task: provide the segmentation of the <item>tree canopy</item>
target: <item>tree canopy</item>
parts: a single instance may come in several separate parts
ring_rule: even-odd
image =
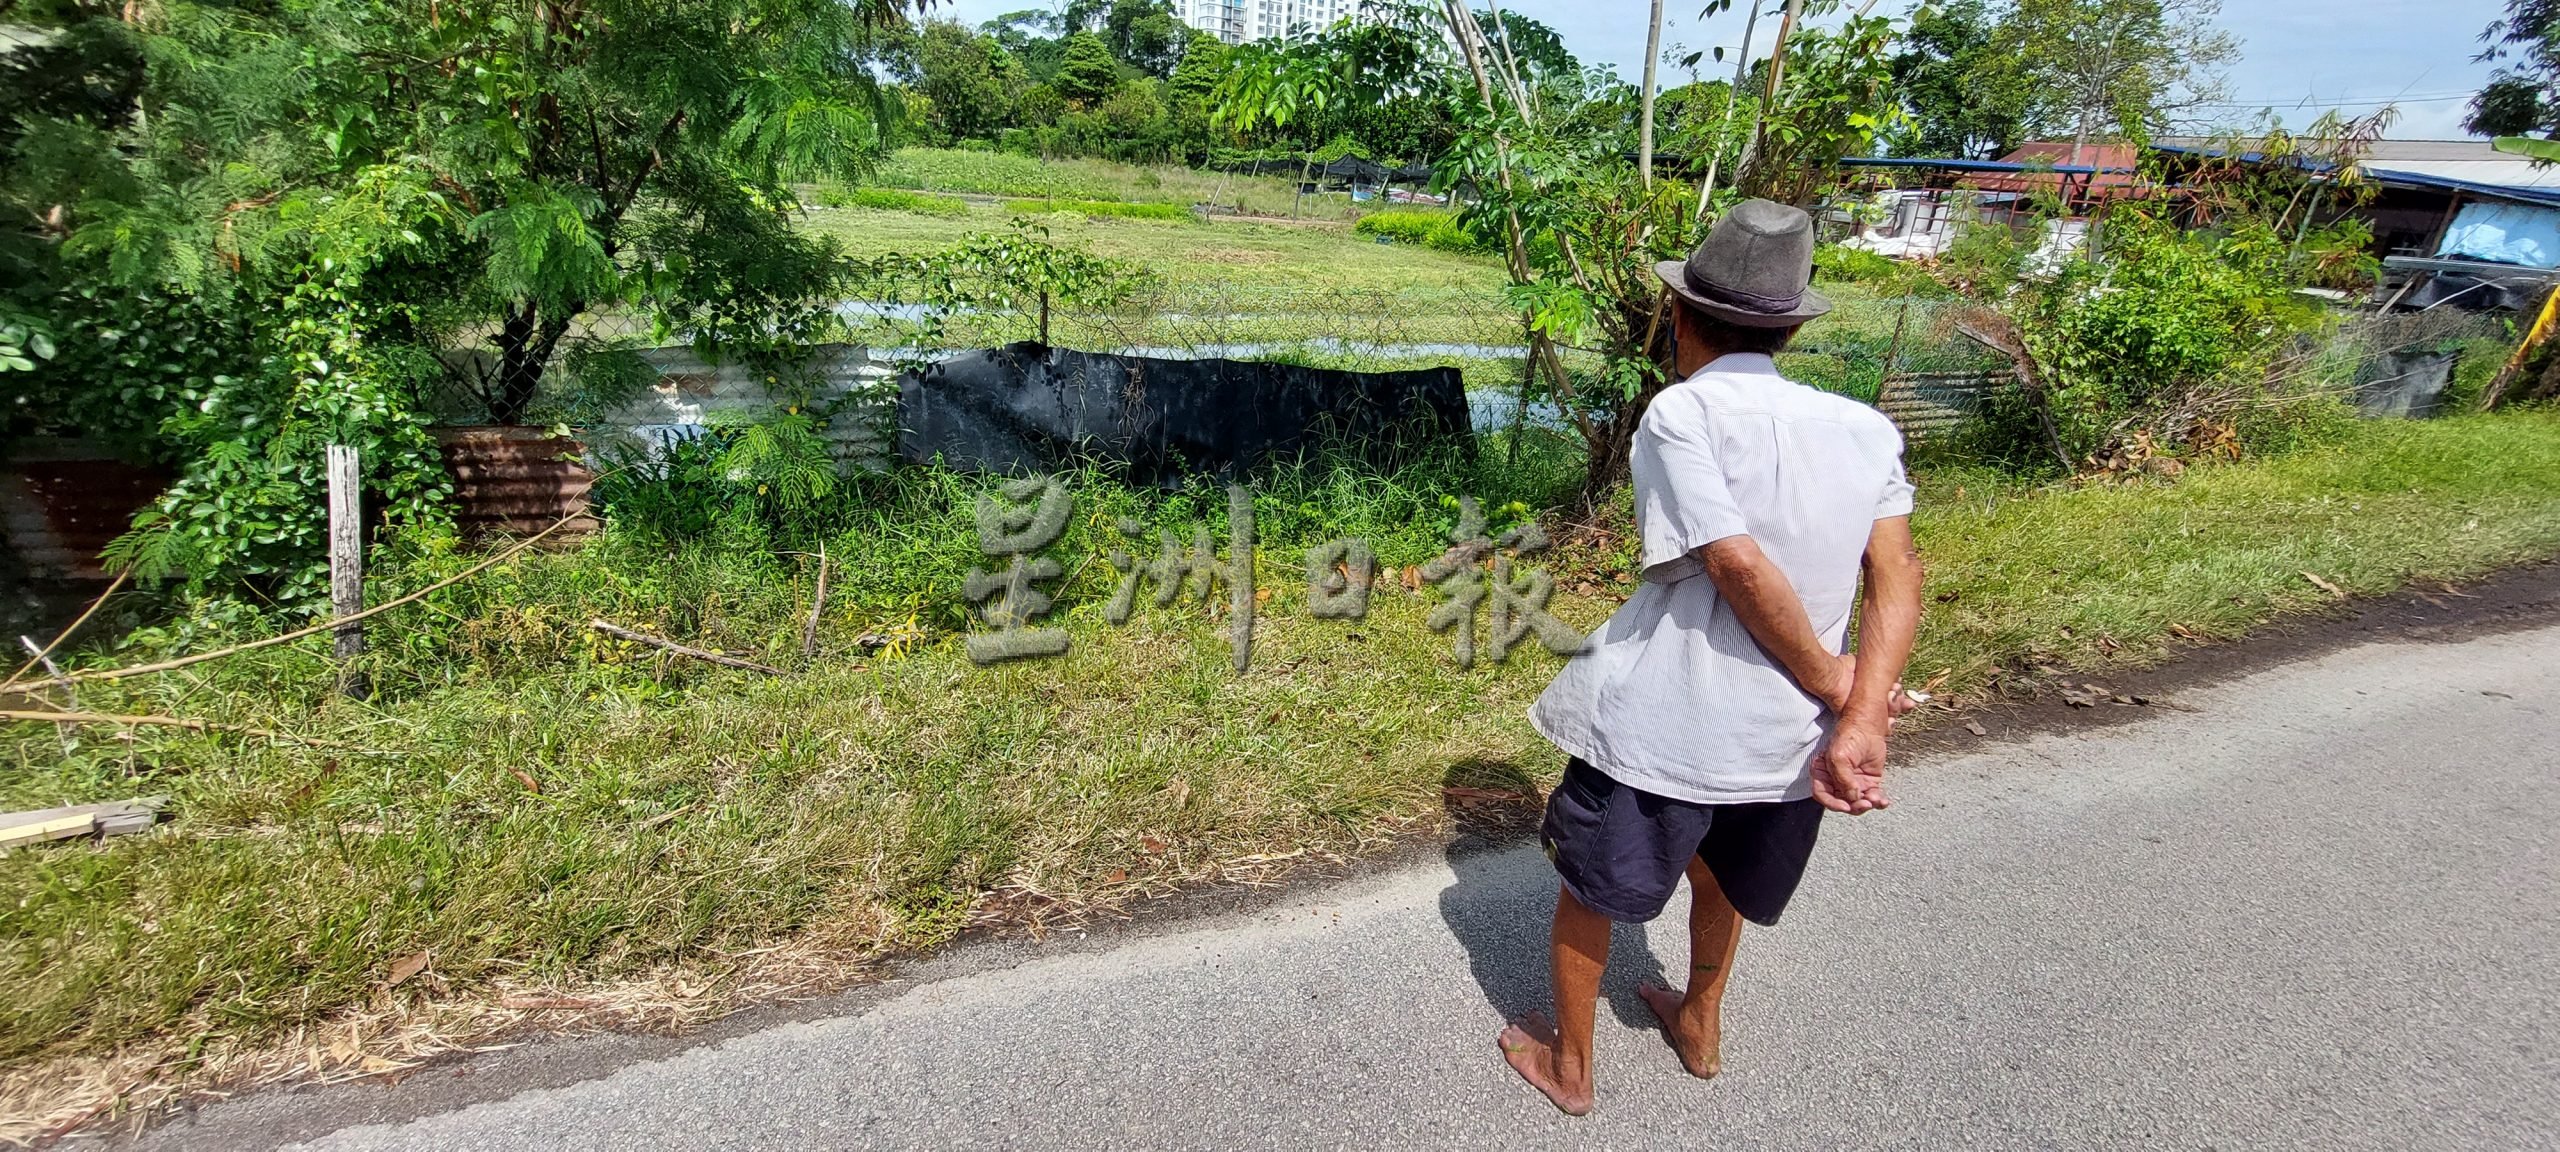
[[[2181,112],[2220,97],[2226,85],[2224,71],[2238,53],[2238,42],[2214,24],[2221,0],[2017,0],[2007,20],[2006,38],[2028,85],[2030,126],[2037,134],[2073,140],[2072,164],[2082,162],[2081,150],[2089,141],[2108,136],[2140,140],[2167,130]]]
[[[874,31],[900,17],[892,0],[501,0],[464,6],[428,0],[321,0],[271,7],[170,2],[139,9],[60,3],[33,12],[100,61],[143,60],[112,89],[130,97],[80,102],[62,91],[17,109],[17,151],[0,187],[25,222],[10,234],[13,310],[50,309],[64,357],[30,385],[58,402],[17,406],[12,414],[78,411],[103,360],[135,355],[137,334],[178,323],[227,354],[167,368],[126,402],[182,477],[119,554],[149,568],[273,577],[303,591],[319,519],[317,443],[359,444],[392,521],[435,517],[443,478],[416,414],[424,390],[455,376],[499,423],[525,419],[544,375],[583,315],[617,311],[726,356],[776,356],[829,322],[838,262],[829,244],[789,227],[795,181],[859,176],[883,152],[885,107],[861,60]]]
[[[2463,126],[2474,134],[2497,136],[2537,134],[2548,137],[2560,132],[2560,4],[2550,0],[2508,0],[2505,15],[2489,24],[2481,36],[2487,47],[2474,59],[2499,65],[2470,105]]]

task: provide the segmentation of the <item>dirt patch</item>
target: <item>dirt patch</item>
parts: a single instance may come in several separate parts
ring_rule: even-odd
[[[1189,252],[1193,258],[1212,263],[1236,265],[1255,265],[1276,263],[1285,259],[1281,254],[1263,250],[1235,249],[1194,249]]]

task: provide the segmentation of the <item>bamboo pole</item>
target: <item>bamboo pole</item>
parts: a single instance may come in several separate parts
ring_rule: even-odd
[[[1760,105],[1756,111],[1752,136],[1742,160],[1737,164],[1737,181],[1747,178],[1764,144],[1770,112],[1777,106],[1778,97],[1782,89],[1785,55],[1802,7],[1802,0],[1788,0],[1773,49],[1768,78]]]
[[[1644,187],[1650,190],[1652,184],[1657,90],[1657,67],[1663,23],[1663,0],[1652,0],[1647,45],[1642,84],[1639,162],[1641,179]]]
[[[1756,22],[1763,0],[1747,0],[1748,6],[1744,36],[1737,60],[1735,77],[1728,90],[1728,105],[1715,149],[1711,155],[1708,170],[1702,181],[1697,214],[1703,220],[1709,208],[1710,198],[1718,180],[1723,137],[1730,133],[1743,84],[1746,80],[1750,51],[1756,32]]]

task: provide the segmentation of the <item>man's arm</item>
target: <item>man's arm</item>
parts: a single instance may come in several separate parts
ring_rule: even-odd
[[[1852,680],[1814,779],[1815,796],[1826,808],[1853,814],[1887,806],[1882,784],[1893,696],[1912,652],[1920,613],[1923,570],[1905,515],[1875,521],[1863,561],[1865,584]]]
[[[1783,666],[1803,689],[1837,713],[1848,705],[1853,686],[1851,661],[1826,649],[1813,629],[1807,611],[1786,576],[1747,534],[1715,540],[1698,551],[1708,577],[1758,644]]]

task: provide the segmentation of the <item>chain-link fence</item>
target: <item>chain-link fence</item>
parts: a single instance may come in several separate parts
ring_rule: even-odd
[[[2426,310],[2354,315],[2318,336],[2304,341],[2279,362],[2278,373],[2302,373],[2308,387],[2337,394],[2367,416],[2422,417],[2457,410],[2476,403],[2485,384],[2512,351],[2518,337],[2517,317],[2506,312],[2469,312],[2443,306]]]
[[[1428,362],[1460,364],[1492,409],[1478,412],[1479,428],[1508,426],[1522,347],[1517,318],[1484,292],[1396,292],[1332,286],[1224,284],[1160,286],[1121,308],[1053,314],[1050,337],[1061,346],[1157,357],[1276,360],[1322,367],[1393,368]],[[1833,289],[1834,310],[1808,325],[1779,360],[1789,378],[1877,405],[1915,441],[1944,435],[1982,410],[1984,397],[2017,380],[2011,359],[1978,336],[1980,305],[1960,299],[1870,294],[1857,284]],[[743,417],[791,400],[790,392],[732,365],[710,365],[669,344],[644,316],[607,312],[583,316],[559,343],[522,422],[575,424],[663,439],[727,412]],[[2371,416],[2424,416],[2470,403],[2515,343],[2513,316],[2447,309],[2350,314],[2279,358],[2276,383],[2337,394]],[[854,301],[842,306],[849,339],[812,358],[815,387],[838,406],[860,392],[874,403],[892,402],[896,370],[952,348],[986,347],[1039,336],[1037,316],[1004,311],[950,316],[937,326],[941,347],[916,347],[919,315],[910,308]],[[464,334],[425,406],[437,423],[460,426],[486,423],[498,365],[488,332]]]
[[[1912,441],[1942,436],[1981,412],[1986,395],[2017,383],[2016,365],[1980,336],[1979,305],[1961,300],[1843,295],[1832,313],[1809,325],[1779,361],[1791,378],[1875,404],[1895,419]],[[2438,308],[2424,311],[2339,313],[2334,323],[2296,342],[2271,368],[2269,383],[2289,395],[2330,394],[2372,417],[2423,417],[2468,407],[2513,349],[2519,333],[2514,314]]]

